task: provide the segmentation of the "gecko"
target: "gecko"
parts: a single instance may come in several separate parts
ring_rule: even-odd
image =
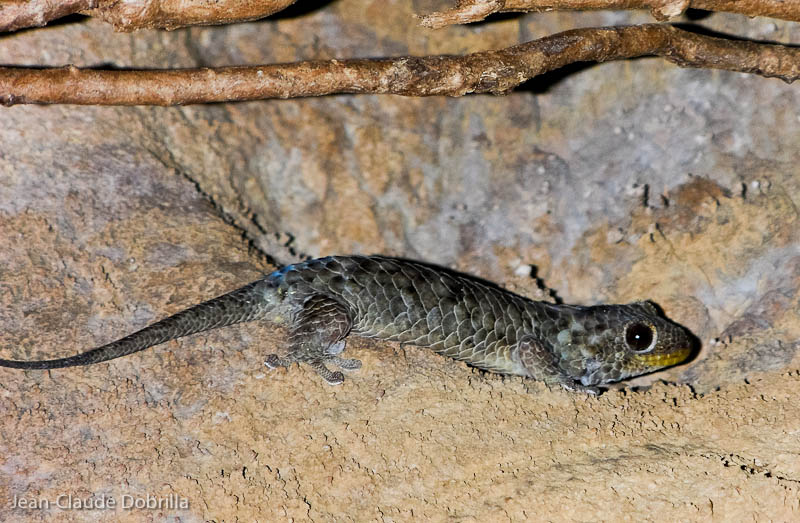
[[[686,361],[692,350],[692,335],[683,327],[663,317],[653,302],[643,301],[626,304],[585,306],[556,304],[528,299],[486,281],[425,263],[387,256],[328,256],[289,265],[243,287],[177,313],[118,340],[73,356],[52,360],[24,361],[0,359],[0,366],[21,369],[53,369],[94,364],[118,358],[181,337],[242,322],[263,320],[287,327],[288,355],[269,354],[264,363],[270,368],[288,367],[296,362],[307,364],[329,384],[341,384],[345,378],[341,371],[361,368],[361,360],[341,357],[349,334],[427,348],[488,372],[525,377],[596,395],[600,386],[651,372]]]

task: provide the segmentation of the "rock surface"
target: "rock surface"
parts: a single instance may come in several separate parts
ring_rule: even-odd
[[[679,69],[662,61],[646,59],[570,69],[535,81],[510,96],[418,99],[368,96],[172,108],[16,107],[0,111],[0,340],[2,357],[43,358],[69,355],[118,337],[161,317],[255,279],[279,262],[332,253],[385,253],[426,260],[485,277],[531,297],[579,303],[622,302],[651,298],[704,343],[696,360],[595,399],[480,372],[418,349],[353,340],[347,349],[365,365],[339,388],[328,387],[306,368],[267,372],[263,356],[280,349],[284,333],[260,324],[237,326],[174,342],[106,364],[41,373],[0,369],[0,520],[107,520],[111,510],[65,510],[54,506],[57,497],[162,500],[162,508],[117,509],[120,520],[395,520],[451,518],[465,520],[792,520],[800,510],[799,376],[800,242],[796,201],[800,198],[800,93],[797,86],[743,74]],[[574,27],[648,21],[646,13],[555,13],[499,17],[485,23],[434,31],[415,27],[411,13],[439,7],[433,2],[340,0],[312,8],[299,4],[274,19],[226,27],[116,34],[99,21],[83,20],[1,37],[0,64],[180,67],[407,54],[458,53],[506,46]],[[715,13],[700,22],[713,30],[764,40],[800,42],[799,25]],[[11,508],[13,498],[53,501],[50,510]]]

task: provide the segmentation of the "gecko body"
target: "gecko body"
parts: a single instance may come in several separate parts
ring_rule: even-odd
[[[0,366],[22,369],[51,369],[97,363],[124,356],[176,338],[245,321],[264,320],[289,327],[287,356],[269,355],[264,363],[271,368],[288,366],[297,361],[311,365],[330,385],[343,382],[343,372],[329,370],[329,364],[348,370],[360,368],[360,360],[342,358],[346,337],[350,334],[428,348],[481,369],[502,374],[518,375],[562,385],[568,389],[596,392],[596,386],[630,378],[682,362],[691,354],[691,337],[684,328],[665,319],[649,301],[620,305],[575,306],[533,301],[486,282],[462,274],[417,262],[380,256],[333,256],[291,265],[232,292],[187,309],[114,342],[74,356],[59,359],[35,361],[0,360]]]

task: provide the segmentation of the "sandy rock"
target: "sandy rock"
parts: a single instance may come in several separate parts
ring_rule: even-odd
[[[104,365],[47,372],[0,370],[0,499],[0,519],[134,521],[179,517],[183,520],[554,520],[796,520],[800,474],[797,418],[800,261],[797,214],[800,129],[798,87],[733,73],[687,70],[647,59],[556,72],[509,96],[417,99],[359,96],[175,108],[16,107],[0,111],[0,342],[2,357],[45,358],[74,354],[128,333],[145,324],[255,279],[279,262],[335,253],[385,253],[436,262],[496,281],[524,295],[584,304],[652,299],[704,343],[695,361],[594,398],[479,372],[420,349],[352,340],[347,351],[365,364],[340,387],[329,388],[305,367],[270,372],[261,365],[265,355],[281,349],[285,333],[261,324],[242,325],[176,341]],[[432,31],[414,26],[414,2],[341,0],[299,16],[224,27],[118,35],[100,21],[85,20],[2,37],[0,64],[177,67],[279,62],[299,59],[462,52],[501,47],[573,27],[647,21],[647,13],[547,13]],[[702,22],[711,29],[754,38],[798,42],[796,24],[714,14]],[[61,494],[78,499],[161,500],[161,508],[65,510],[54,505]],[[12,509],[13,497],[53,502],[49,509]]]

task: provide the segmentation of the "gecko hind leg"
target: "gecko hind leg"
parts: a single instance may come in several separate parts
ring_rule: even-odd
[[[281,357],[274,354],[268,355],[264,364],[270,368],[287,367],[295,362],[306,363],[320,375],[328,384],[334,385],[344,382],[344,374],[340,371],[332,371],[324,364],[329,363],[346,370],[353,370],[361,367],[360,360],[342,358],[338,356],[345,348],[345,339],[352,327],[352,319],[346,308],[334,299],[321,295],[314,294],[307,298],[293,320],[289,336],[290,348],[287,356]]]
[[[344,350],[346,346],[346,339],[341,339],[330,346],[326,352],[329,356],[326,357],[326,361],[345,370],[355,370],[360,368],[362,364],[360,360],[343,358],[338,357]]]

